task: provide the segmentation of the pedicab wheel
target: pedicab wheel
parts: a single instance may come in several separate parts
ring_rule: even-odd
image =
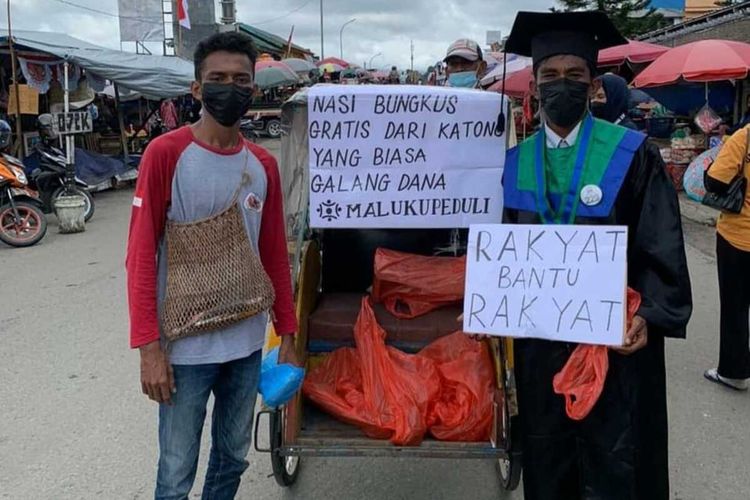
[[[519,455],[515,453],[510,453],[508,458],[499,459],[497,465],[498,475],[503,489],[507,491],[513,491],[517,489],[520,483],[522,468]]]
[[[279,449],[282,445],[282,414],[281,410],[277,410],[270,419],[271,453],[272,468],[274,477],[280,487],[289,487],[295,483],[299,474],[301,459],[296,456],[280,456]]]

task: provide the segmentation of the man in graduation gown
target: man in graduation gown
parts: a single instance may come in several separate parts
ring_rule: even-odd
[[[552,378],[565,365],[576,344],[532,339],[516,341],[515,354],[526,500],[624,499],[633,500],[667,499],[669,495],[667,444],[667,415],[664,347],[665,337],[684,338],[692,307],[690,286],[677,197],[658,152],[640,133],[592,118],[587,107],[599,84],[595,77],[598,49],[626,43],[602,12],[546,13],[520,12],[505,47],[507,52],[532,56],[536,91],[541,103],[543,124],[539,132],[508,152],[504,180],[505,205],[504,222],[520,224],[561,224],[622,225],[628,227],[628,285],[642,294],[642,303],[621,348],[610,350],[609,369],[601,397],[588,416],[577,423],[566,416],[563,398],[553,392]]]

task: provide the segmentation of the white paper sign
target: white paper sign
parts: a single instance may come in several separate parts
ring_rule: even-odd
[[[621,345],[625,331],[627,267],[627,226],[530,225],[486,224],[471,226],[468,245],[465,301],[464,306],[464,332],[503,336],[538,338],[601,345]]]
[[[437,87],[364,85],[360,86],[320,85],[310,89],[308,100],[308,119],[311,227],[320,228],[454,228],[499,221],[502,213],[502,174],[505,156],[505,135],[497,124],[502,106],[502,97],[497,93]]]

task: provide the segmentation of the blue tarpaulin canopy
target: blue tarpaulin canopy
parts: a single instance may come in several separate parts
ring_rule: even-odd
[[[733,110],[736,89],[731,82],[711,82],[707,84],[683,82],[683,83],[659,87],[644,88],[640,89],[648,94],[665,107],[677,114],[692,116],[707,102],[718,113],[724,115],[731,115]],[[708,100],[706,100],[706,86],[708,86]]]
[[[155,99],[176,97],[188,93],[194,74],[193,64],[177,57],[135,54],[100,47],[61,33],[13,30],[13,43],[18,47],[49,54],[79,66],[95,75],[112,81],[120,87]],[[8,31],[0,29],[0,45],[8,45]]]

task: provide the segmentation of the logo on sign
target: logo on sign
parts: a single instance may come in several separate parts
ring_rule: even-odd
[[[318,205],[317,212],[320,218],[329,222],[336,220],[341,216],[342,209],[339,204],[330,200],[328,200]]]

